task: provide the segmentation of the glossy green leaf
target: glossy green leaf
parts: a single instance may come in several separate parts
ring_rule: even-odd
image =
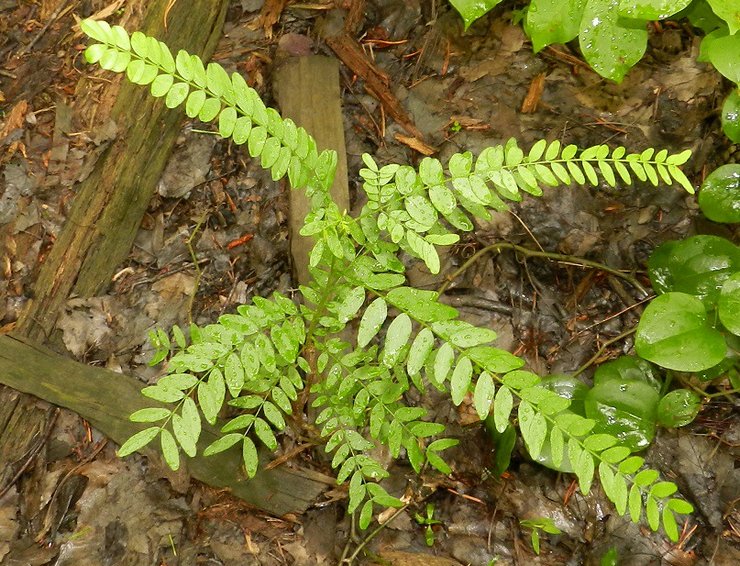
[[[722,129],[726,136],[735,143],[740,143],[740,90],[736,88],[728,95],[723,104],[721,116]]]
[[[528,450],[533,459],[537,459],[541,451],[547,436],[547,423],[543,414],[536,411],[530,403],[526,401],[521,401],[519,405],[518,412],[519,428]]]
[[[635,523],[639,522],[642,512],[642,496],[639,488],[637,484],[633,484],[629,491],[628,502],[628,507],[631,520]]]
[[[162,429],[160,437],[160,443],[163,456],[166,463],[172,470],[178,470],[180,463],[179,452],[176,441],[168,429]]]
[[[677,241],[670,241],[658,247],[651,255],[648,262],[649,275],[654,288],[659,294],[674,291],[694,295],[702,299],[709,306],[715,305],[720,291],[725,280],[740,269],[740,248],[727,240],[718,236],[700,235]]]
[[[158,427],[149,427],[135,434],[125,441],[123,445],[117,450],[117,455],[121,458],[141,449],[153,440],[159,433],[161,429]]]
[[[427,358],[432,351],[434,344],[434,336],[432,332],[429,328],[423,328],[417,335],[410,348],[407,360],[407,371],[410,376],[418,373],[424,365]]]
[[[470,389],[473,368],[470,359],[463,355],[458,361],[453,371],[450,381],[450,388],[451,398],[454,404],[458,407],[462,402]]]
[[[703,303],[696,297],[684,293],[672,292],[657,297],[646,308],[638,325],[635,342],[635,349],[640,356],[661,366],[670,369],[695,372],[706,370],[719,363],[724,359],[726,352],[725,340],[721,333],[712,326]]]
[[[433,379],[438,385],[442,385],[448,376],[456,354],[450,344],[445,342],[439,349],[435,357],[433,368]]]
[[[260,418],[256,418],[254,422],[254,429],[255,433],[260,440],[269,450],[274,451],[277,449],[277,441],[273,432],[267,422]]]
[[[724,76],[737,85],[740,85],[740,34],[733,34],[715,38],[709,45],[707,49],[707,57],[714,67]]]
[[[697,415],[701,407],[701,400],[696,393],[687,389],[678,389],[668,393],[660,400],[657,411],[657,417],[660,424],[665,427],[674,428],[684,426],[692,422]]]
[[[688,6],[692,0],[620,0],[619,5],[619,16],[627,18],[641,20],[662,20],[682,10]]]
[[[496,430],[500,433],[503,433],[509,425],[509,418],[513,405],[513,397],[511,391],[508,387],[503,386],[498,389],[495,397],[494,406],[494,422]]]
[[[467,30],[471,24],[484,15],[494,7],[499,4],[503,0],[449,0],[451,5],[454,7],[461,16],[464,22],[465,30]]]
[[[612,0],[587,0],[580,26],[579,37],[579,44],[586,60],[600,75],[618,83],[622,81],[626,72],[640,60],[644,54],[647,46],[647,32],[645,22],[639,21],[633,22],[620,19],[617,4]]]
[[[734,274],[725,281],[723,285],[718,303],[718,312],[720,320],[725,328],[734,334],[740,336],[740,272]]]
[[[727,24],[729,29],[729,34],[736,34],[740,29],[740,8],[738,5],[736,0],[707,0],[707,2],[711,7],[713,12]]]
[[[634,380],[627,381],[609,380],[595,385],[587,394],[585,400],[585,415],[597,421],[597,428],[600,432],[609,434],[619,439],[621,444],[628,446],[633,450],[643,449],[649,445],[655,434],[656,413],[659,397],[658,392],[645,382]]]
[[[256,447],[254,441],[248,437],[243,437],[242,454],[242,460],[248,478],[252,478],[256,475],[259,465],[259,459]]]
[[[395,366],[401,356],[403,348],[405,347],[410,337],[412,329],[412,325],[410,317],[406,313],[401,313],[390,323],[385,337],[385,341],[382,358],[382,362],[386,367],[391,368]]]
[[[707,176],[701,187],[699,194],[699,206],[706,217],[716,222],[729,223],[740,223],[740,164],[728,164],[717,168]],[[740,95],[738,95],[738,108],[735,116],[740,125]],[[740,269],[735,260],[735,269]]]
[[[167,418],[171,413],[170,411],[164,408],[145,408],[136,411],[129,416],[129,420],[133,422],[155,422]]]
[[[532,41],[532,46],[535,53],[547,46],[556,43],[567,43],[578,35],[586,0],[532,0],[528,7],[524,24],[525,31]]]
[[[630,356],[626,355],[600,365],[597,369],[594,375],[593,381],[595,385],[612,380],[619,382],[634,380],[643,381],[652,387],[656,392],[660,392],[662,387],[662,380],[651,363],[637,356]]]
[[[377,298],[367,307],[361,318],[357,338],[357,343],[358,347],[362,348],[368,345],[371,340],[376,336],[387,317],[387,304],[383,298]]]
[[[495,393],[495,385],[492,376],[487,372],[483,372],[479,377],[476,383],[474,393],[474,406],[479,417],[482,420],[486,419],[492,407]]]
[[[203,452],[203,456],[210,456],[225,451],[233,446],[244,438],[242,434],[238,433],[230,433],[232,434],[227,434],[219,438],[209,445]]]

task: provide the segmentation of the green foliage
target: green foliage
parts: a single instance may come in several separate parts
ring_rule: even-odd
[[[522,520],[520,522],[520,526],[531,529],[531,541],[534,552],[538,555],[540,554],[540,531],[544,531],[545,533],[557,535],[563,532],[554,524],[553,519],[542,517],[541,518]]]
[[[531,0],[526,8],[523,28],[531,40],[535,53],[552,44],[565,43],[578,38],[580,50],[591,67],[602,76],[619,83],[625,75],[644,55],[648,41],[647,24],[651,21],[686,18],[695,26],[705,32],[698,61],[709,62],[724,76],[740,87],[740,10],[735,0]],[[499,4],[502,0],[449,0],[462,17],[466,30],[475,21]],[[729,138],[736,142],[740,141],[740,128],[738,118],[738,95],[736,90],[726,101],[723,111],[723,129]]]
[[[706,217],[716,222],[725,223],[740,223],[740,164],[728,164],[720,167],[709,174],[702,185],[699,195],[699,206]]]
[[[276,179],[287,177],[292,188],[305,188],[312,204],[301,233],[316,240],[310,255],[311,284],[300,287],[300,304],[276,292],[269,299],[258,297],[206,327],[190,326],[188,335],[173,327],[172,338],[162,330],[152,333],[156,363],[167,359],[166,374],[142,393],[171,409],[144,409],[131,416],[136,422],[157,423],[132,436],[118,451],[124,457],[158,438],[167,464],[177,469],[180,450],[190,457],[196,455],[203,421],[220,427],[222,435],[202,451],[207,456],[240,447],[246,476],[258,474],[260,446],[273,452],[289,419],[301,426],[308,383],[317,415],[307,432],[317,431],[340,482],[348,484],[350,514],[358,511],[360,528],[370,525],[374,508],[403,506],[380,483],[389,473],[373,456],[377,445],[384,445],[393,457],[404,455],[417,473],[426,465],[446,475],[453,471],[442,455],[458,441],[444,436],[445,424],[431,421],[425,408],[407,405],[407,398],[423,396],[432,388],[449,395],[456,406],[471,396],[476,414],[499,433],[510,454],[516,436],[510,420],[514,414],[528,451],[537,459],[547,450],[554,464],[569,462],[584,493],[588,493],[597,470],[604,490],[622,515],[628,511],[636,522],[645,508],[650,527],[657,529],[661,520],[669,537],[677,538],[674,514],[692,512],[686,501],[669,498],[676,486],[658,478],[616,433],[598,432],[599,420],[584,416],[585,398],[573,384],[552,384],[521,368],[525,361],[492,345],[496,333],[458,319],[459,311],[440,302],[436,293],[407,286],[403,254],[420,259],[433,274],[441,271],[437,247],[457,243],[461,231],[472,231],[474,219],[490,219],[490,210],[503,210],[526,195],[541,196],[543,188],[572,183],[612,186],[632,183],[633,178],[656,185],[677,183],[693,194],[693,188],[679,168],[690,157],[688,151],[674,155],[649,149],[637,154],[603,145],[583,149],[540,140],[527,153],[513,141],[486,149],[477,157],[468,152],[452,155],[447,163],[427,157],[416,168],[394,164],[380,166],[368,155],[363,156],[365,167],[359,172],[368,201],[356,219],[339,210],[328,194],[336,164],[335,153],[319,151],[308,133],[266,106],[238,73],[229,76],[222,68],[181,51],[174,57],[163,43],[136,32],[129,37],[123,28],[85,19],[81,30],[97,41],[84,52],[87,59],[145,86],[169,108],[184,105],[187,116],[217,123],[219,134],[241,145]]]
[[[430,547],[434,545],[435,539],[434,525],[442,525],[442,522],[434,518],[435,509],[433,503],[427,503],[425,510],[425,516],[418,513],[414,513],[414,518],[417,523],[418,524],[424,527],[425,542]]]

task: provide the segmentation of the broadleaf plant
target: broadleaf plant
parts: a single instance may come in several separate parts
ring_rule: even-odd
[[[203,451],[210,456],[239,445],[247,477],[254,477],[259,467],[257,444],[276,451],[279,435],[289,421],[305,428],[331,455],[338,482],[349,484],[349,512],[359,512],[359,527],[367,528],[376,508],[403,506],[379,482],[389,474],[374,456],[377,443],[385,445],[393,457],[404,455],[417,473],[427,464],[446,475],[452,471],[442,454],[458,440],[443,437],[445,424],[431,421],[425,408],[407,405],[407,393],[424,395],[431,388],[448,394],[457,406],[471,393],[475,411],[482,420],[493,418],[495,429],[511,438],[511,417],[516,414],[527,449],[537,458],[548,439],[559,459],[568,457],[584,494],[589,491],[596,473],[618,512],[638,522],[645,508],[650,527],[657,530],[661,520],[669,537],[677,539],[675,513],[691,513],[691,504],[673,496],[675,484],[657,481],[659,475],[611,433],[592,434],[598,422],[571,410],[571,398],[546,387],[540,377],[523,369],[524,360],[492,345],[496,333],[460,320],[458,310],[440,302],[437,293],[408,286],[403,255],[421,259],[432,274],[441,271],[438,248],[458,242],[460,233],[474,230],[474,219],[489,219],[491,210],[505,210],[508,202],[542,194],[543,188],[566,184],[629,184],[635,178],[657,186],[676,182],[691,194],[694,189],[679,167],[691,156],[689,150],[671,156],[666,150],[634,153],[604,145],[585,148],[540,140],[526,153],[514,140],[484,150],[478,157],[469,152],[455,154],[445,163],[426,157],[417,168],[399,164],[379,165],[366,153],[360,174],[368,201],[356,218],[339,209],[328,194],[337,162],[334,151],[319,151],[311,135],[267,106],[237,72],[230,75],[221,67],[180,50],[174,57],[163,42],[101,21],[84,20],[80,29],[97,42],[85,49],[85,58],[145,86],[171,108],[184,105],[187,116],[216,123],[220,135],[242,146],[275,180],[287,177],[292,188],[305,190],[312,204],[301,233],[316,240],[310,255],[311,283],[299,288],[300,303],[276,292],[269,298],[257,297],[206,327],[190,326],[188,343],[181,328],[153,333],[157,362],[167,359],[166,375],[142,392],[172,409],[145,409],[132,414],[132,420],[155,424],[126,440],[117,454],[127,456],[159,437],[166,462],[176,469],[180,450],[193,457],[203,421],[221,426],[222,436]],[[303,423],[307,394],[317,411],[314,423]]]

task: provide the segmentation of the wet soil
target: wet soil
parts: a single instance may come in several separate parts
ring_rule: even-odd
[[[685,171],[696,185],[714,167],[736,156],[719,129],[718,106],[728,87],[709,66],[696,62],[698,39],[681,23],[652,30],[649,52],[620,85],[608,83],[579,62],[575,47],[559,46],[535,56],[511,12],[501,7],[466,31],[445,2],[376,0],[367,2],[356,39],[378,67],[392,78],[393,93],[439,158],[504,142],[513,135],[526,147],[541,137],[582,146],[605,143],[637,150],[648,146],[695,152]],[[661,432],[645,456],[697,507],[678,544],[618,516],[598,488],[583,497],[570,478],[534,465],[518,450],[506,475],[493,476],[493,444],[469,412],[437,399],[423,400],[462,442],[449,456],[454,472],[448,479],[428,472],[418,479],[403,462],[389,463],[389,491],[413,495],[420,503],[387,523],[358,559],[378,564],[596,564],[614,547],[622,564],[740,564],[737,453],[740,431],[735,399],[718,397],[706,403],[695,423],[683,429]],[[186,564],[334,564],[348,544],[364,540],[344,513],[345,491],[332,489],[305,516],[271,517],[228,495],[172,474],[140,456],[117,460],[112,446],[75,414],[61,410],[42,453],[0,498],[0,565]],[[254,296],[293,291],[287,227],[287,187],[273,181],[238,147],[197,131],[208,126],[186,121],[127,262],[119,268],[105,296],[71,299],[57,327],[69,356],[153,381],[159,370],[146,365],[153,351],[145,340],[149,329],[188,322],[207,323]],[[10,331],[31,294],[38,269],[63,224],[78,181],[89,171],[106,140],[115,135],[115,123],[85,130],[90,104],[76,98],[76,84],[82,74],[107,79],[82,61],[83,38],[69,30],[75,20],[107,7],[102,1],[69,2],[57,13],[51,3],[0,2],[0,326]],[[443,299],[461,310],[464,319],[497,330],[499,346],[526,358],[531,369],[541,374],[574,372],[605,343],[636,324],[646,296],[604,273],[505,252],[476,261],[453,281]],[[442,274],[453,272],[483,246],[502,241],[577,256],[636,273],[643,282],[647,255],[661,242],[697,233],[738,234],[698,218],[695,198],[674,187],[558,188],[522,202],[486,222],[446,256]],[[326,30],[342,25],[349,2],[288,4],[274,25],[264,26],[261,0],[232,1],[223,38],[213,59],[230,71],[237,70],[271,102],[271,70],[286,52],[332,53],[321,39]],[[351,187],[356,207],[363,202],[357,174],[364,151],[383,163],[418,163],[422,155],[398,139],[408,132],[392,121],[351,71],[342,66],[343,106]],[[536,557],[520,520],[550,517],[563,534],[543,537],[541,554]],[[427,547],[423,529],[414,518],[429,503],[434,508],[433,546]],[[434,289],[442,280],[412,266],[412,283]],[[632,351],[629,337],[606,348],[598,362]],[[303,463],[328,472],[322,459],[303,453]]]

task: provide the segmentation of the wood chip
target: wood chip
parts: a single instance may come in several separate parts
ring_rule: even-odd
[[[415,137],[402,135],[397,133],[394,137],[397,141],[426,156],[430,156],[437,153],[438,149],[427,144]]]
[[[536,75],[530,84],[528,92],[522,104],[520,111],[522,113],[532,113],[536,112],[538,104],[544,89],[544,84],[545,74],[541,73]]]

